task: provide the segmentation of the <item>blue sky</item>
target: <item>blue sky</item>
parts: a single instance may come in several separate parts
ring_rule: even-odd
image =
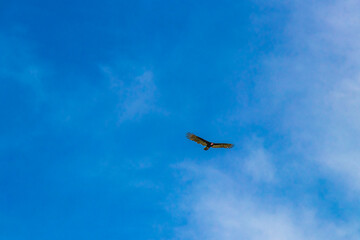
[[[266,239],[274,240],[291,239],[359,239],[360,148],[360,77],[359,67],[360,31],[360,4],[354,0],[308,1],[191,1],[64,1],[60,2],[15,0],[0,2],[0,113],[0,238],[9,240],[34,239]],[[213,141],[235,143],[234,149],[211,149],[205,152],[202,147],[184,138],[188,131]]]

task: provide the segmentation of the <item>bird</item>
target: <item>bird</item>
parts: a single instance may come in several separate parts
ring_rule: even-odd
[[[188,139],[189,139],[196,142],[197,143],[202,145],[205,146],[204,150],[206,151],[210,148],[231,148],[235,145],[227,143],[216,143],[210,142],[191,133],[187,133],[186,135]]]

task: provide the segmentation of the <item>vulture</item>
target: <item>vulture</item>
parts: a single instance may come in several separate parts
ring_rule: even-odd
[[[204,149],[205,151],[212,147],[213,148],[231,148],[235,145],[227,143],[216,143],[210,142],[191,133],[187,133],[187,138],[191,140],[196,142],[197,143],[202,145],[206,147]]]

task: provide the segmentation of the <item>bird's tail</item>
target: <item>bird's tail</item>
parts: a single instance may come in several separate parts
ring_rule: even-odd
[[[207,146],[203,149],[206,151],[210,148]]]

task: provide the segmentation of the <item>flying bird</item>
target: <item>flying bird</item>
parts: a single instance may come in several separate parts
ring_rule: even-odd
[[[205,151],[212,147],[213,148],[231,148],[235,145],[227,143],[216,143],[210,142],[191,133],[187,133],[187,138],[191,140],[196,142],[197,143],[202,145],[206,147],[204,149]]]

